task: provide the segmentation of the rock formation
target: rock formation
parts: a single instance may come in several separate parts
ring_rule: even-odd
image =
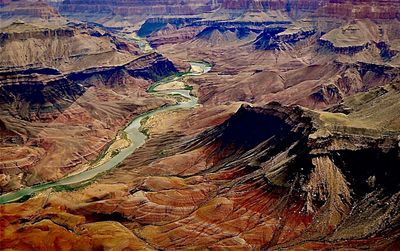
[[[113,1],[109,3],[105,1],[97,0],[84,1],[78,0],[67,0],[58,5],[59,10],[63,15],[84,17],[91,19],[96,19],[100,17],[114,15],[126,17],[137,16],[141,17],[167,15],[192,15],[199,14],[213,10],[217,7],[213,0],[190,0],[184,1],[170,0],[166,1],[158,0],[147,1],[143,0],[131,0],[127,1],[123,0]]]
[[[129,244],[138,249],[184,249],[225,248],[234,250],[241,249],[359,249],[367,247],[371,249],[394,249],[398,248],[399,206],[398,200],[399,186],[397,181],[399,160],[399,119],[395,111],[399,109],[399,85],[389,85],[348,99],[342,104],[327,111],[314,111],[296,106],[285,107],[273,102],[261,108],[243,106],[225,122],[193,136],[188,130],[184,137],[177,131],[171,134],[153,138],[149,143],[126,160],[123,165],[104,176],[95,183],[81,190],[42,195],[21,204],[2,205],[2,224],[9,234],[1,243],[4,247],[36,246],[51,247],[58,244],[54,241],[40,242],[46,232],[69,241],[64,244],[72,247],[85,238],[89,249],[110,247],[119,248]],[[113,229],[114,234],[105,241],[103,229]],[[194,122],[195,118],[182,118],[178,125]],[[126,242],[118,242],[123,233],[127,233]],[[170,144],[170,149],[164,149],[163,144]]]
[[[128,121],[135,113],[158,106],[163,101],[154,99],[152,104],[143,101],[148,96],[145,91],[150,81],[154,81],[176,72],[175,65],[157,53],[143,54],[137,45],[117,37],[99,28],[77,24],[53,27],[40,26],[19,21],[1,29],[0,92],[2,152],[10,154],[2,155],[0,160],[1,172],[6,178],[2,184],[2,191],[12,190],[21,186],[59,178],[75,170],[79,166],[96,157],[114,136],[119,127]],[[75,141],[77,137],[82,138],[81,142]]]
[[[387,20],[399,18],[400,12],[400,4],[398,1],[394,0],[370,1],[372,0],[330,0],[325,4],[323,5],[320,11],[320,15],[327,16],[340,17],[350,19],[358,19],[362,18],[375,19],[387,19]]]
[[[126,17],[138,16],[189,15],[201,14],[212,11],[222,11],[222,13],[230,13],[236,15],[247,13],[257,16],[261,12],[267,13],[269,12],[277,14],[285,13],[293,18],[298,18],[311,15],[321,17],[348,18],[390,19],[394,19],[399,17],[400,11],[400,6],[397,0],[382,0],[378,1],[364,0],[346,0],[342,1],[332,0],[286,0],[282,1],[276,0],[228,0],[176,1],[168,1],[168,2],[156,0],[146,1],[141,0],[119,1],[115,1],[111,2],[91,0],[91,1],[67,0],[55,4],[64,15],[81,16],[96,18],[96,15],[101,16],[114,15]]]
[[[87,182],[74,185],[63,185],[0,206],[0,247],[4,249],[31,250],[262,250],[400,250],[400,187],[398,182],[400,159],[400,43],[399,2],[394,0],[184,0],[50,1],[53,10],[41,1],[31,10],[23,9],[33,2],[0,0],[0,14],[8,20],[0,25],[0,176],[0,193],[59,179],[71,173],[79,173],[100,158],[122,128],[136,116],[177,101],[177,96],[146,92],[150,85],[168,76],[173,80],[190,69],[189,61],[206,61],[213,67],[207,74],[186,76],[167,85],[159,85],[157,90],[184,88],[199,99],[194,108],[160,112],[141,121],[141,129],[148,137],[144,144],[117,166]],[[55,8],[64,16],[51,18]]]
[[[56,18],[60,17],[59,13],[53,8],[48,5],[45,1],[39,0],[32,1],[26,0],[20,0],[14,1],[2,0],[0,3],[0,19],[14,18],[18,17],[19,18],[31,18],[29,19],[36,18],[47,19]]]

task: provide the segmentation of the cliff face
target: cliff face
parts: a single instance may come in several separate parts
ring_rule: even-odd
[[[65,109],[79,98],[84,93],[85,87],[97,85],[100,83],[112,86],[116,76],[122,76],[127,75],[132,77],[155,81],[176,72],[174,65],[159,54],[155,53],[138,58],[120,66],[91,68],[62,75],[60,72],[53,72],[49,71],[47,75],[44,68],[35,72],[2,72],[4,80],[0,87],[0,104],[15,117],[30,121],[35,120],[46,121],[48,122],[62,114]]]
[[[70,24],[62,26],[46,26],[29,24],[19,21],[0,29],[0,120],[1,140],[0,147],[4,153],[0,159],[1,191],[13,190],[25,185],[59,178],[75,170],[77,166],[85,163],[96,156],[110,141],[115,136],[115,132],[135,114],[158,106],[166,101],[158,100],[144,101],[147,96],[145,91],[151,81],[156,81],[177,71],[173,64],[158,53],[142,53],[138,45],[113,35],[100,28],[88,25]],[[80,143],[73,138],[82,138]]]
[[[223,104],[234,100],[260,104],[271,101],[277,101],[286,104],[298,104],[314,108],[323,108],[340,102],[347,96],[376,86],[398,81],[400,77],[399,44],[400,38],[399,23],[398,19],[373,19],[363,18],[351,20],[335,14],[325,15],[322,10],[330,1],[322,1],[316,6],[307,6],[306,2],[297,12],[294,4],[301,2],[290,1],[290,6],[273,8],[273,1],[256,1],[261,4],[262,10],[251,10],[250,1],[226,1],[226,6],[200,18],[179,17],[171,18],[149,18],[140,29],[152,44],[175,62],[183,62],[187,56],[194,58],[200,57],[215,64],[215,72],[208,74],[207,79],[198,83],[201,104]],[[369,4],[365,1],[343,1],[335,3],[351,9],[347,4],[358,6]],[[382,1],[382,6],[390,5],[393,10],[398,10],[398,4],[391,2]]]
[[[400,13],[400,4],[394,0],[366,1],[346,0],[297,0],[293,1],[265,0],[257,1],[253,0],[249,1],[243,0],[208,0],[196,1],[192,0],[182,1],[161,1],[157,0],[147,1],[140,0],[120,1],[114,1],[110,2],[93,0],[89,1],[69,0],[64,0],[59,6],[60,12],[66,15],[73,15],[78,14],[86,15],[90,13],[101,15],[118,15],[126,17],[132,16],[161,15],[191,15],[200,14],[216,10],[224,10],[223,12],[239,13],[248,12],[254,13],[261,12],[281,12],[286,13],[294,18],[304,17],[308,15],[341,18],[359,18],[382,19],[389,19],[398,18]]]
[[[5,247],[18,247],[23,245],[22,240],[29,239],[31,244],[49,247],[56,245],[56,241],[40,242],[44,229],[54,229],[52,233],[70,239],[69,245],[75,246],[83,238],[95,241],[86,241],[88,248],[111,247],[121,249],[125,247],[145,248],[149,245],[158,249],[197,249],[227,247],[232,250],[264,249],[268,250],[291,249],[362,249],[366,247],[373,249],[394,249],[398,248],[399,211],[399,185],[396,179],[399,174],[399,119],[395,111],[399,109],[399,89],[398,84],[375,89],[349,99],[329,112],[314,111],[296,106],[288,107],[273,103],[257,108],[243,106],[226,121],[195,136],[182,137],[179,133],[156,137],[131,156],[117,169],[113,170],[84,189],[38,196],[26,202],[2,206],[3,222],[11,237],[0,242]],[[122,235],[104,236],[104,228],[119,232],[136,233],[124,242],[117,241]],[[184,125],[194,123],[198,118],[185,118]],[[24,219],[33,224],[27,224],[15,219]],[[169,144],[169,148],[165,149],[162,144]],[[338,111],[346,110],[347,115]]]
[[[63,72],[70,72],[92,67],[120,65],[128,62],[136,57],[141,52],[137,45],[131,45],[127,46],[127,41],[119,39],[107,32],[98,28],[81,25],[70,24],[63,26],[48,27],[44,26],[25,23],[18,21],[0,30],[0,53],[1,57],[0,62],[0,68],[4,69],[30,67],[47,67],[56,68]]]
[[[400,3],[395,0],[381,0],[377,1],[369,0],[299,0],[291,1],[287,0],[283,1],[275,0],[248,1],[242,0],[222,0],[220,1],[222,8],[227,10],[246,11],[271,11],[275,10],[286,11],[293,17],[298,17],[302,12],[311,14],[315,16],[326,16],[340,18],[359,18],[382,19],[390,19],[399,18],[400,12]]]
[[[16,153],[11,153],[0,158],[0,169],[2,174],[6,176],[8,181],[2,182],[1,191],[13,190],[21,186],[61,177],[73,171],[76,167],[99,154],[112,138],[116,131],[135,114],[158,106],[162,101],[153,99],[151,104],[144,102],[146,95],[145,91],[150,81],[155,81],[176,72],[174,65],[159,54],[154,53],[137,58],[122,66],[92,68],[65,74],[43,71],[18,73],[14,72],[3,72],[4,81],[0,86],[0,94],[1,120],[4,125],[1,133],[3,137],[1,146],[6,153],[16,148]],[[72,139],[77,137],[83,137],[80,143]],[[59,149],[67,149],[60,154]],[[58,134],[64,135],[56,140]],[[20,151],[25,148],[26,154]],[[61,132],[69,128],[67,133]],[[18,127],[24,124],[24,129]],[[41,125],[47,125],[43,129]]]
[[[111,23],[118,18],[118,36],[108,29],[92,25],[70,23],[62,26],[31,25],[18,21],[0,32],[0,193],[60,178],[88,167],[83,164],[95,159],[125,125],[135,116],[173,102],[160,95],[149,95],[146,91],[150,84],[178,71],[170,60],[187,71],[188,60],[205,60],[213,65],[212,70],[201,76],[187,77],[171,86],[190,85],[200,104],[196,108],[160,113],[143,121],[142,128],[150,137],[145,144],[115,168],[81,187],[66,187],[38,194],[24,202],[0,205],[0,228],[6,235],[0,235],[0,246],[5,249],[28,250],[84,249],[89,250],[217,250],[221,249],[234,250],[400,250],[400,186],[398,181],[400,161],[400,86],[400,25],[397,19],[398,1],[388,0],[301,0],[293,1],[265,0],[255,1],[233,0],[205,1],[145,0],[89,1],[67,0],[54,4],[66,15],[80,18],[93,17],[103,23]],[[137,32],[158,48],[156,52],[142,52],[129,36],[137,29],[135,17],[145,22]],[[6,6],[10,1],[0,0],[0,6]]]
[[[320,14],[323,16],[337,17],[341,17],[349,19],[356,18],[383,19],[387,19],[387,20],[399,18],[400,16],[400,3],[395,0],[383,0],[379,1],[365,0],[330,0],[321,7]]]
[[[0,116],[5,128],[1,128],[2,141],[0,147],[5,154],[0,159],[0,166],[1,174],[7,178],[0,187],[3,192],[17,189],[22,186],[59,178],[74,171],[79,166],[94,158],[107,146],[117,130],[131,119],[134,115],[157,107],[166,101],[148,98],[145,92],[150,82],[176,72],[175,67],[168,61],[156,53],[133,61],[124,66],[116,67],[93,69],[73,73],[62,76],[57,75],[47,76],[48,80],[37,80],[33,77],[21,75],[18,83],[3,84],[0,88],[0,106],[2,110]]]
[[[49,1],[53,8],[42,2],[20,1],[3,1],[0,7],[0,12],[4,18],[21,17],[41,17],[47,19],[52,18],[58,15],[54,9],[58,10],[63,16],[102,23],[106,26],[120,28],[140,23],[151,17],[165,17],[192,16],[215,20],[220,19],[241,22],[251,22],[256,23],[270,21],[288,21],[299,20],[303,18],[326,18],[338,21],[354,19],[389,20],[399,18],[400,14],[400,3],[394,0],[364,1],[348,0],[344,1],[326,0],[263,0],[259,1],[227,0],[208,0],[196,1],[192,0],[178,1],[174,0],[164,1],[155,0],[147,1],[138,0],[124,1],[99,1],[95,0],[87,1],[74,0],[56,1]]]
[[[0,1],[0,17],[5,19],[10,18],[36,18],[47,19],[56,18],[60,17],[59,13],[55,9],[51,7],[45,2],[40,0],[30,1],[25,0],[11,1]]]
[[[144,1],[146,0],[113,1],[109,4],[107,1],[93,0],[88,1],[72,0],[65,0],[60,6],[60,12],[65,14],[72,13],[80,13],[85,12],[89,13],[110,14],[125,16],[138,15],[191,15],[198,14],[213,10],[216,6],[212,0],[202,0],[200,1],[196,0],[178,1],[174,0],[164,1],[160,0]]]
[[[220,0],[222,8],[227,10],[231,10],[244,11],[244,10],[251,11],[263,11],[280,10],[289,12],[294,14],[295,12],[304,11],[309,11],[311,12],[316,10],[323,5],[325,1],[321,0],[301,0],[291,1],[285,0],[287,1],[273,0],[260,0],[262,1],[252,0],[248,1],[242,0]]]

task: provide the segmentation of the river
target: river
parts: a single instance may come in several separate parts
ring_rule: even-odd
[[[36,185],[30,187],[26,187],[17,191],[11,192],[0,196],[0,204],[15,202],[26,199],[38,193],[51,188],[57,191],[60,190],[65,190],[83,186],[91,182],[106,172],[118,165],[146,142],[147,136],[140,131],[141,123],[142,120],[157,113],[185,108],[191,108],[196,106],[198,99],[194,96],[191,95],[191,91],[183,89],[171,90],[155,91],[153,87],[160,85],[167,84],[173,81],[177,81],[187,76],[198,76],[206,73],[211,70],[211,66],[204,62],[190,62],[191,68],[187,73],[173,77],[169,77],[152,85],[149,89],[149,92],[170,95],[180,95],[188,99],[174,105],[164,106],[152,111],[144,113],[136,117],[125,127],[124,131],[131,143],[128,147],[119,150],[119,152],[103,163],[80,173],[66,177],[54,182],[49,182]]]

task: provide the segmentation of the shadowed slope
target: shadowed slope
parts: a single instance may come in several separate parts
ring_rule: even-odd
[[[395,179],[399,174],[398,129],[389,129],[380,125],[370,126],[360,124],[364,116],[377,116],[381,104],[395,99],[388,107],[398,109],[398,85],[385,86],[386,93],[375,90],[347,100],[340,108],[347,107],[348,113],[319,112],[297,107],[286,107],[273,103],[261,108],[243,106],[230,118],[221,124],[193,137],[190,132],[184,135],[173,132],[153,137],[119,167],[84,189],[72,192],[54,193],[43,202],[44,196],[39,196],[23,204],[2,205],[3,220],[8,228],[22,227],[13,218],[42,217],[49,210],[56,210],[55,216],[51,218],[54,222],[61,212],[85,216],[85,223],[76,223],[81,227],[90,222],[92,230],[87,232],[87,238],[93,238],[105,219],[120,222],[142,240],[152,248],[172,250],[179,249],[225,248],[230,250],[245,249],[275,249],[363,248],[378,249],[395,248],[398,242],[399,226],[399,205],[398,200],[399,186]],[[45,202],[44,210],[40,214],[30,210],[39,206]],[[22,213],[16,213],[15,207],[30,208]],[[396,122],[395,114],[387,114],[386,119]],[[9,241],[3,240],[4,245],[10,246]],[[365,102],[372,102],[370,106],[365,106]]]

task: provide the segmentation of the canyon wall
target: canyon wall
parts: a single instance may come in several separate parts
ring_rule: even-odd
[[[285,0],[263,0],[259,1],[253,0],[206,0],[196,1],[192,0],[180,1],[175,0],[163,1],[158,0],[146,1],[141,0],[115,1],[110,2],[95,0],[86,1],[74,0],[66,0],[61,3],[57,4],[61,13],[66,15],[96,13],[100,15],[118,15],[128,17],[132,16],[161,15],[191,15],[200,14],[216,10],[224,10],[224,12],[259,12],[278,11],[288,13],[291,17],[295,18],[304,16],[305,14],[310,15],[345,18],[359,18],[386,19],[399,18],[400,12],[400,3],[395,0],[381,0],[377,1],[365,0]]]
[[[185,1],[169,0],[168,1],[156,0],[149,1],[143,0],[119,0],[110,2],[99,0],[91,0],[87,1],[77,0],[65,0],[60,6],[60,11],[63,13],[74,13],[78,12],[97,13],[109,13],[122,16],[141,15],[189,15],[198,14],[213,10],[216,6],[212,0],[189,0]]]
[[[2,0],[0,3],[0,18],[13,18],[17,17],[22,18],[40,18],[45,19],[56,18],[60,17],[58,11],[51,7],[44,1],[39,0],[37,1],[20,0],[14,1]]]
[[[324,4],[318,13],[322,16],[339,17],[347,19],[361,18],[380,19],[396,19],[400,18],[400,2],[396,0],[380,0],[376,1],[372,0],[330,0],[325,4]]]
[[[177,71],[175,67],[168,59],[157,53],[142,53],[138,46],[97,27],[72,23],[54,27],[17,21],[0,30],[0,133],[1,137],[0,148],[2,153],[0,159],[0,192],[17,189],[22,186],[59,178],[74,171],[78,165],[86,163],[107,147],[118,129],[130,120],[134,115],[154,108],[166,102],[161,99],[152,99],[145,91],[151,81],[156,81]]]
[[[223,122],[196,135],[192,134],[192,126],[200,122],[198,116],[182,117],[172,124],[168,135],[158,135],[125,160],[120,167],[109,172],[84,188],[71,191],[52,192],[51,196],[43,193],[25,202],[2,205],[2,223],[10,237],[0,239],[0,244],[7,248],[36,247],[53,249],[62,245],[73,248],[84,247],[89,250],[107,248],[141,250],[153,249],[166,250],[190,249],[195,250],[213,249],[242,250],[398,250],[399,244],[398,230],[400,225],[398,169],[399,163],[398,131],[399,119],[395,111],[399,109],[399,85],[382,87],[360,95],[344,103],[341,108],[347,108],[347,115],[333,111],[325,112],[314,111],[296,106],[287,107],[274,103],[259,107],[241,106],[239,110]],[[184,125],[186,136],[172,129]],[[209,111],[201,117],[212,116],[215,120],[216,115]],[[59,244],[56,237],[69,240]],[[55,238],[44,242],[48,237],[48,231]],[[384,115],[379,111],[383,108],[387,111]]]
[[[263,0],[259,1],[253,0],[249,1],[245,0],[203,0],[199,1],[191,0],[180,1],[176,0],[170,0],[166,1],[156,0],[147,1],[141,0],[128,0],[106,1],[94,0],[86,1],[78,0],[48,1],[54,8],[50,7],[46,2],[41,0],[33,1],[22,0],[14,1],[2,0],[0,3],[0,15],[2,18],[15,16],[24,17],[33,17],[46,19],[59,17],[58,11],[67,16],[83,17],[84,16],[96,17],[105,16],[120,16],[130,18],[137,16],[184,15],[193,15],[202,14],[218,10],[234,13],[247,12],[272,12],[277,11],[288,14],[293,18],[298,18],[306,15],[330,17],[343,18],[391,19],[400,17],[400,3],[395,0],[381,0],[377,1],[365,0],[283,0]]]

